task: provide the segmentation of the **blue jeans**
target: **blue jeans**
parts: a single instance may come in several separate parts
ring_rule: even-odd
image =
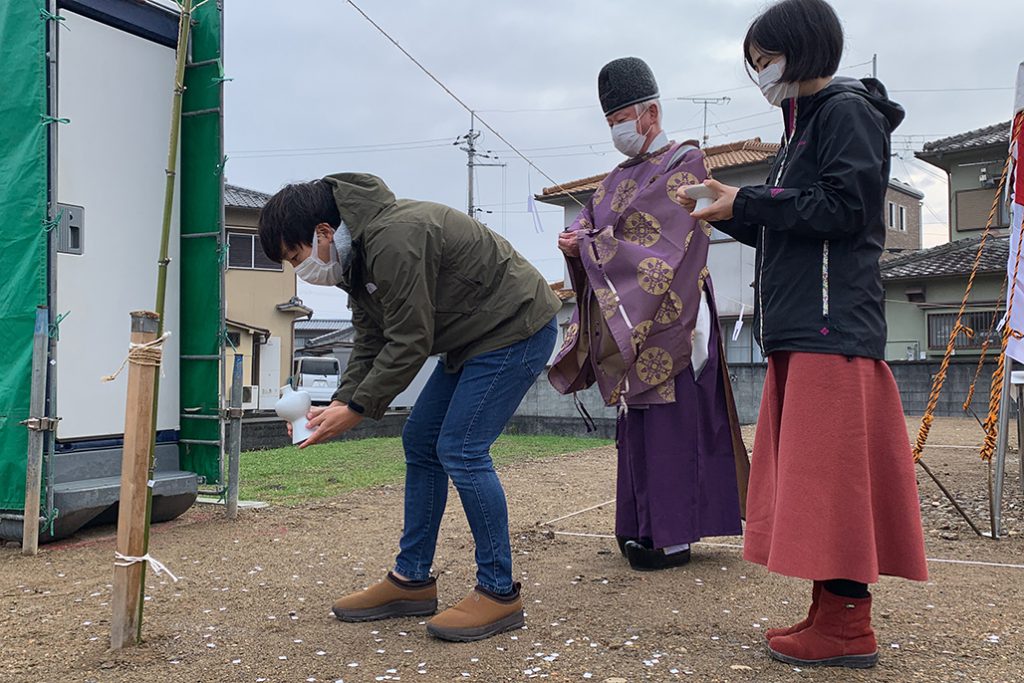
[[[550,358],[557,335],[555,319],[528,339],[470,359],[458,373],[447,373],[439,362],[415,404],[403,431],[406,468],[404,528],[394,571],[412,580],[427,580],[430,575],[438,533],[447,500],[449,476],[459,495],[475,541],[478,585],[501,595],[513,590],[512,565],[506,499],[491,458],[489,450]]]

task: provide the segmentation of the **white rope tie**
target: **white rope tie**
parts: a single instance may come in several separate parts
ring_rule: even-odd
[[[152,569],[155,574],[159,576],[165,573],[176,583],[179,579],[162,562],[153,557],[148,553],[142,556],[127,556],[115,550],[115,566],[122,567],[129,567],[138,563],[147,563]]]
[[[162,345],[171,334],[168,330],[160,337],[144,344],[130,343],[128,354],[115,373],[101,377],[102,382],[111,382],[115,380],[128,363],[144,366],[161,367],[161,377],[164,377],[162,365]]]

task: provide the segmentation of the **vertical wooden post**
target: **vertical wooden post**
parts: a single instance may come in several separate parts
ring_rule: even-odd
[[[40,527],[40,509],[42,462],[44,443],[46,436],[46,427],[43,423],[45,408],[49,334],[48,308],[38,306],[36,316],[33,341],[32,376],[30,392],[30,413],[27,422],[28,430],[28,443],[22,549],[23,554],[34,555],[38,552],[38,543]]]
[[[128,368],[126,411],[116,548],[123,556],[138,557],[146,553],[146,528],[150,448],[154,438],[153,400],[159,368],[154,365],[146,365],[132,362]],[[114,650],[138,643],[139,638],[143,595],[142,587],[145,565],[141,562],[125,566],[115,566],[112,597],[111,646]],[[159,318],[155,313],[143,311],[131,312],[131,343],[146,344],[158,338]]]
[[[239,471],[241,439],[242,392],[243,372],[243,356],[237,352],[234,356],[231,391],[229,407],[230,427],[228,457],[228,483],[226,495],[226,518],[236,520],[239,494]]]

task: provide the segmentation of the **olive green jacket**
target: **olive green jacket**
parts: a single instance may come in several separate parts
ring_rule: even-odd
[[[339,287],[348,292],[356,335],[355,345],[335,400],[360,406],[368,417],[379,419],[398,393],[406,389],[430,355],[445,354],[446,371],[457,372],[470,358],[508,346],[531,336],[549,323],[562,304],[538,271],[505,240],[463,212],[433,202],[398,199],[378,176],[360,173],[338,173],[323,179],[333,187],[338,209],[353,238],[353,259]]]

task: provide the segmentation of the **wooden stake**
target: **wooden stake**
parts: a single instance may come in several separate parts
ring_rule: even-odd
[[[159,370],[157,366],[129,362],[126,411],[117,532],[116,551],[127,557],[139,557],[146,554],[147,510],[150,450],[154,437],[154,393]],[[114,650],[139,643],[143,594],[144,563],[136,563],[126,566],[115,566],[112,597],[111,646]],[[146,344],[158,338],[159,318],[155,313],[144,311],[131,312],[131,343]]]
[[[23,555],[37,555],[40,526],[40,508],[42,461],[47,428],[42,422],[45,418],[46,381],[48,357],[47,351],[49,342],[48,309],[44,307],[38,307],[35,322],[32,368],[32,382],[30,392],[30,413],[27,425],[29,430],[22,549]]]

